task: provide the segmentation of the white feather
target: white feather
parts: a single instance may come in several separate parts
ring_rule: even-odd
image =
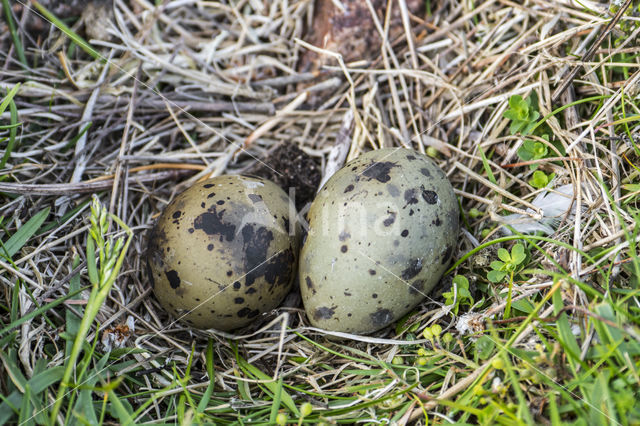
[[[575,211],[575,207],[573,185],[570,184],[561,186],[553,190],[542,190],[531,203],[541,210],[543,216],[539,221],[527,215],[515,214],[500,217],[496,220],[502,224],[502,231],[507,235],[512,234],[510,230],[503,225],[508,225],[512,227],[517,231],[524,234],[534,233],[540,231],[546,234],[553,234],[561,220],[566,216],[570,219]],[[527,209],[528,212],[534,213],[533,209]]]

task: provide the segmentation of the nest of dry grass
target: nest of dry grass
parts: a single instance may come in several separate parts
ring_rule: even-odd
[[[324,171],[330,150],[338,143],[349,143],[349,159],[370,148],[402,146],[431,154],[450,178],[465,212],[475,208],[485,214],[467,220],[457,259],[483,242],[482,230],[491,230],[485,241],[497,236],[496,217],[508,211],[536,218],[531,202],[540,191],[529,184],[533,171],[516,155],[525,138],[508,133],[509,120],[503,116],[511,96],[537,94],[539,112],[552,134],[556,155],[540,162],[540,170],[555,174],[557,185],[572,183],[577,214],[560,223],[552,239],[586,251],[625,245],[624,230],[635,225],[632,216],[614,205],[621,202],[622,183],[639,174],[629,165],[638,159],[631,139],[614,131],[621,98],[638,95],[636,34],[609,27],[607,37],[587,62],[580,59],[610,20],[603,5],[591,4],[591,11],[572,1],[435,2],[419,15],[405,11],[402,29],[391,40],[384,19],[381,23],[382,53],[356,63],[330,62],[316,71],[298,72],[299,59],[310,49],[305,31],[313,26],[313,1],[236,2],[167,1],[157,8],[144,0],[116,1],[103,39],[90,42],[106,61],[91,57],[54,26],[34,24],[40,13],[28,2],[15,2],[13,12],[30,66],[22,68],[8,30],[0,30],[0,88],[7,90],[22,83],[15,100],[20,126],[12,153],[0,174],[0,215],[4,217],[4,240],[41,209],[51,208],[46,230],[30,240],[11,260],[0,260],[3,305],[10,306],[17,280],[21,281],[19,309],[21,316],[68,293],[71,277],[86,274],[83,264],[72,270],[71,257],[84,255],[88,225],[88,201],[94,193],[136,233],[121,274],[97,316],[100,326],[89,334],[88,340],[132,317],[136,329],[125,345],[144,350],[127,355],[132,362],[118,374],[136,374],[138,384],[124,383],[129,392],[162,388],[175,378],[171,365],[182,376],[193,353],[194,359],[186,389],[199,394],[208,384],[204,359],[208,338],[214,341],[217,389],[232,396],[241,382],[256,382],[238,375],[235,344],[247,360],[269,376],[283,376],[286,384],[310,390],[296,395],[297,401],[308,400],[316,407],[328,407],[328,399],[317,396],[348,397],[371,378],[340,372],[361,368],[365,359],[373,365],[404,355],[407,346],[429,342],[407,340],[408,329],[415,335],[435,322],[454,333],[457,317],[443,310],[443,299],[435,293],[417,308],[403,327],[386,329],[370,337],[352,336],[336,345],[327,333],[309,327],[300,305],[294,301],[264,316],[238,336],[192,329],[171,321],[153,298],[144,271],[145,236],[155,217],[178,192],[202,177],[244,172],[268,160],[268,153],[280,143],[296,145]],[[28,378],[39,358],[54,366],[65,362],[57,325],[64,323],[64,312],[84,303],[81,298],[21,324],[18,352],[20,367]],[[465,346],[460,335],[455,357],[441,359],[442,365],[458,365],[432,385],[418,390],[430,411],[437,408],[435,397],[452,398],[479,377],[465,362]],[[564,264],[570,276],[599,288],[606,284],[593,279],[599,264],[587,264],[578,252],[562,253],[555,242],[539,242],[541,249]],[[554,281],[534,276],[517,286],[515,296],[543,294]],[[165,420],[163,401],[184,390],[179,387],[166,391],[144,411],[152,418]],[[382,398],[407,387],[408,377],[396,376],[367,398]],[[500,311],[505,303],[492,292],[478,314],[481,318]],[[576,286],[563,295],[572,306],[589,306],[586,293]],[[230,419],[250,404],[230,396],[226,400]],[[469,261],[461,263],[455,272],[485,280]],[[577,66],[579,70],[572,84],[554,100],[554,92]],[[628,73],[616,71],[616,57],[636,55],[627,65]],[[81,35],[87,33],[72,11],[66,22]],[[422,415],[414,401],[404,420]],[[514,344],[525,344],[533,336],[530,328]],[[635,103],[627,102],[628,115],[639,114]],[[554,312],[550,306],[539,313],[542,318]],[[4,124],[12,117],[9,109],[1,117]],[[533,260],[539,264],[545,257],[538,251]],[[611,189],[611,197],[603,190],[602,181]]]

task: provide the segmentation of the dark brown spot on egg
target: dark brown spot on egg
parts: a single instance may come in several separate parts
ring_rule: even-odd
[[[387,190],[392,197],[398,197],[400,194],[400,190],[395,185],[391,184],[387,184],[386,189],[387,187]]]
[[[347,245],[342,245],[341,247],[341,251],[342,253],[346,253],[348,249]]]
[[[374,179],[382,183],[386,183],[391,179],[389,174],[392,168],[398,166],[395,163],[386,161],[384,162],[377,162],[373,161],[362,174],[365,177],[369,178],[370,181]]]
[[[214,236],[219,236],[219,240],[222,241],[225,239],[228,241],[232,241],[234,239],[236,227],[234,224],[226,223],[222,220],[225,210],[218,212],[215,206],[212,206],[208,211],[195,218],[194,223],[195,229],[202,229],[207,235]]]
[[[178,219],[181,215],[182,214],[181,211],[177,210],[179,211],[175,211],[172,216],[174,219]]]
[[[207,184],[203,185],[204,188],[208,188],[207,189],[215,186],[215,184]]]
[[[428,169],[426,168],[421,168],[420,170],[421,174],[422,174],[426,177],[431,177],[431,175]]]
[[[406,229],[405,229],[401,232],[401,236],[403,237],[407,237],[409,235],[409,231]]]
[[[372,269],[371,269],[367,272],[369,272],[369,274],[373,276],[374,275],[376,275],[376,271]]]
[[[245,302],[244,298],[240,297],[236,297],[235,299],[234,297],[234,303],[237,304],[243,304]]]
[[[389,310],[380,308],[374,312],[370,314],[370,318],[373,326],[377,328],[383,327],[387,325],[393,321],[393,313]]]
[[[256,310],[252,310],[247,307],[243,308],[237,312],[237,316],[242,317],[252,318],[258,315],[260,311]]]
[[[390,215],[388,218],[384,219],[383,224],[385,227],[389,227],[390,226],[395,222],[396,216],[397,215],[396,212],[387,211]]]
[[[225,203],[225,201],[223,200],[219,200],[215,203],[218,205],[224,205]]]
[[[339,234],[339,240],[343,242],[352,236],[348,233],[349,232],[343,231]]]
[[[237,290],[241,288],[241,283],[237,281],[233,283],[233,288]]]
[[[419,274],[422,268],[422,259],[420,258],[410,260],[409,265],[406,269],[402,271],[401,278],[404,280],[408,280],[414,277]]]
[[[251,203],[257,203],[263,201],[262,196],[261,196],[258,194],[248,194],[248,198],[253,202]]]
[[[195,232],[194,228],[188,228],[188,232],[190,233],[194,233]]]
[[[315,320],[322,320],[331,319],[335,313],[335,308],[324,307],[320,307],[315,309],[313,316]]]
[[[413,155],[408,155],[406,156],[407,160],[412,161],[416,159],[417,158]]]
[[[418,294],[418,293],[422,294],[424,287],[424,280],[418,279],[411,283],[409,290],[410,294]]]
[[[377,293],[373,293],[372,296],[373,299],[377,299],[378,298],[378,294]]]
[[[309,276],[306,276],[305,278],[305,282],[307,286],[308,289],[314,289],[314,285],[313,282]]]
[[[228,270],[226,273],[227,276],[229,277],[233,275],[233,271],[232,270]]]
[[[350,184],[345,188],[344,193],[347,193],[353,190],[354,189],[354,185],[352,184]]]
[[[207,250],[210,251],[212,251],[214,249],[214,245],[212,244],[208,244],[207,246]]]
[[[212,198],[216,196],[216,193],[214,192],[212,192],[208,194],[207,198]]]
[[[441,225],[441,221],[439,217],[437,215],[436,218],[434,221],[431,222],[436,226],[440,226]]]
[[[245,291],[245,294],[249,295],[253,294],[257,292],[256,288],[252,287],[251,287]]]
[[[425,201],[429,204],[436,204],[438,200],[438,196],[436,192],[429,190],[423,190],[422,192],[422,196]]]
[[[415,189],[406,189],[404,193],[404,199],[407,205],[417,204],[418,203],[417,192],[419,192]]]
[[[169,271],[165,271],[165,275],[172,289],[177,289],[180,285],[181,281],[178,274],[176,270],[171,270]]]

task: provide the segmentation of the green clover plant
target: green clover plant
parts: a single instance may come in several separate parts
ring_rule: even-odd
[[[498,251],[498,256],[500,260],[493,261],[490,265],[492,270],[488,272],[487,276],[488,280],[494,283],[501,283],[505,278],[509,277],[508,289],[508,293],[504,316],[505,319],[510,316],[512,293],[514,277],[515,273],[520,269],[520,265],[525,261],[526,257],[524,246],[518,243],[513,246],[510,254],[505,248],[500,248]]]
[[[535,188],[540,189],[547,187],[552,180],[555,176],[555,173],[551,173],[548,175],[542,171],[538,171],[540,170],[534,172],[532,177],[528,183]]]
[[[447,306],[454,305],[452,310],[457,316],[460,305],[473,305],[474,301],[469,290],[469,282],[467,278],[461,275],[456,275],[453,279],[453,283],[450,291],[442,294],[445,299],[445,303]]]
[[[544,143],[536,141],[530,140],[525,140],[522,145],[517,152],[519,158],[523,161],[527,161],[538,160],[546,157],[548,153],[548,148]],[[530,166],[531,170],[535,170],[540,164],[531,164]],[[548,141],[548,135],[541,136]]]
[[[524,135],[528,134],[532,130],[541,114],[537,110],[534,102],[532,102],[533,95],[528,97],[525,101],[520,95],[514,95],[509,98],[508,104],[510,108],[503,113],[503,116],[511,120],[510,131],[512,135],[518,133],[518,132]]]

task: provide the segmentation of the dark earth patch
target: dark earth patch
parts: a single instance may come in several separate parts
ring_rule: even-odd
[[[314,159],[309,155],[292,143],[282,143],[269,152],[262,162],[257,162],[246,172],[254,175],[271,180],[283,189],[285,193],[289,193],[289,188],[295,189],[295,199],[293,200],[298,210],[299,210],[315,198],[316,192],[321,179],[321,172],[320,168]]]

